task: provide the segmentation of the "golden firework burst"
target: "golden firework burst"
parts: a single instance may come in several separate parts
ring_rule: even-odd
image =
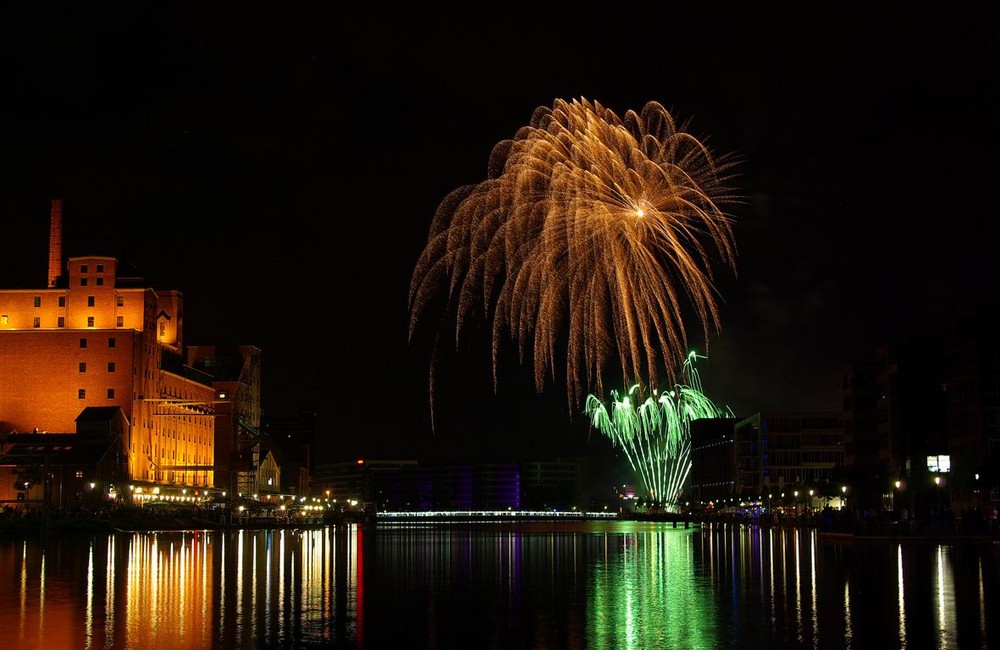
[[[683,130],[661,103],[649,102],[638,112],[630,110],[621,118],[594,100],[560,100],[536,109],[529,124],[493,148],[486,181],[454,190],[438,205],[426,245],[417,261],[410,285],[410,338],[431,299],[444,289],[455,316],[456,341],[473,316],[485,315],[492,328],[493,374],[496,383],[498,352],[505,335],[513,339],[523,361],[531,357],[538,392],[564,362],[570,406],[580,404],[586,390],[603,394],[604,376],[613,357],[617,358],[624,381],[656,386],[676,379],[687,350],[685,315],[698,320],[706,339],[721,328],[712,266],[721,265],[736,273],[733,219],[724,206],[738,200],[731,185],[735,159],[713,154],[704,143]]]

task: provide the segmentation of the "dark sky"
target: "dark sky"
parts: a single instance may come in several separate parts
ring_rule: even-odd
[[[769,11],[736,9],[713,3],[634,3],[528,11],[497,5],[466,12],[353,5],[346,11],[243,7],[240,12],[170,3],[103,13],[92,5],[58,11],[41,2],[0,9],[3,100],[0,104],[4,288],[43,286],[46,278],[49,198],[64,199],[64,253],[118,256],[157,288],[182,290],[186,303],[186,342],[253,344],[263,349],[264,415],[319,411],[332,455],[408,456],[432,446],[502,450],[527,442],[536,450],[591,445],[583,415],[570,410],[559,385],[536,395],[528,368],[507,363],[494,396],[485,337],[441,366],[433,435],[428,415],[428,348],[407,340],[409,280],[437,206],[451,189],[485,180],[490,150],[556,99],[594,99],[619,114],[658,101],[715,151],[743,158],[738,185],[748,200],[736,209],[737,277],[720,275],[722,332],[710,339],[700,368],[706,394],[742,416],[762,409],[839,410],[840,365],[886,338],[937,330],[947,308],[996,293],[998,232],[995,202],[998,41],[994,23],[976,10],[919,3],[884,3],[863,11],[770,4]]]

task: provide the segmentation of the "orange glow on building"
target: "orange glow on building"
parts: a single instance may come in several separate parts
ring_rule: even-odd
[[[117,406],[128,423],[125,443],[129,480],[154,485],[216,487],[215,472],[221,469],[226,478],[220,489],[235,488],[235,472],[230,472],[232,456],[244,438],[238,427],[255,431],[259,424],[259,369],[239,369],[235,378],[214,376],[205,356],[219,354],[214,348],[183,348],[183,294],[175,290],[164,291],[144,286],[141,278],[119,277],[117,258],[100,256],[70,257],[65,270],[53,281],[53,260],[49,260],[50,282],[56,286],[39,289],[0,289],[0,435],[31,432],[76,433],[76,419],[87,406]],[[236,351],[237,363],[259,364],[259,351],[247,345]],[[11,482],[0,476],[0,500],[10,499]],[[61,249],[61,235],[53,233],[49,256]],[[223,440],[224,457],[216,455],[216,439]],[[253,470],[254,454],[246,455],[248,472]],[[216,420],[219,409],[227,415]]]

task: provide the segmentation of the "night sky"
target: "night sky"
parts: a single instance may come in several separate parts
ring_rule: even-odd
[[[316,411],[324,424],[324,453],[338,459],[360,454],[403,457],[444,449],[494,454],[585,449],[605,443],[567,403],[561,384],[536,394],[529,367],[505,362],[494,394],[486,335],[441,363],[432,432],[428,409],[426,336],[408,342],[408,284],[437,206],[451,189],[485,180],[490,150],[556,99],[594,99],[618,114],[656,100],[714,150],[743,159],[737,184],[747,200],[736,209],[737,276],[719,272],[722,331],[707,341],[691,340],[708,357],[699,364],[706,394],[741,416],[763,409],[840,410],[840,366],[887,338],[940,330],[947,309],[996,294],[998,231],[995,200],[998,98],[998,40],[994,23],[974,10],[919,3],[887,3],[862,11],[770,4],[770,11],[725,8],[715,3],[643,3],[529,11],[487,6],[477,11],[439,12],[429,6],[352,5],[348,13],[274,5],[264,12],[142,3],[107,13],[88,5],[69,10],[26,2],[0,10],[3,100],[0,104],[0,207],[4,228],[0,283],[5,288],[45,286],[50,198],[64,200],[64,254],[116,256],[156,288],[182,290],[186,307],[186,344],[252,344],[263,349],[264,416]]]

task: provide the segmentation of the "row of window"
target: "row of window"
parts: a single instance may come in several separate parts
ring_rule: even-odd
[[[79,347],[82,349],[88,347],[88,338],[79,338]],[[116,337],[108,337],[108,348],[116,348]]]
[[[42,296],[34,296],[33,305],[36,309],[42,306]],[[66,307],[66,296],[58,296],[58,307],[62,308]],[[88,307],[94,307],[96,304],[96,296],[88,296]],[[120,307],[124,306],[124,297],[119,295],[120,296],[116,296],[116,306]]]
[[[115,399],[115,388],[107,388],[107,399]],[[78,388],[78,399],[86,399],[86,389],[82,388]]]
[[[116,316],[116,327],[120,328],[124,327],[124,316]],[[65,317],[59,316],[57,319],[57,328],[65,328]],[[33,318],[33,328],[41,328],[41,318],[37,316]],[[87,319],[87,327],[91,328],[95,327],[95,317],[89,316]],[[0,324],[7,324],[8,320],[6,315],[0,317]]]
[[[107,365],[107,371],[110,373],[114,373],[116,370],[116,363],[113,361],[109,361]],[[78,368],[80,373],[84,373],[87,372],[87,362],[79,362]]]

